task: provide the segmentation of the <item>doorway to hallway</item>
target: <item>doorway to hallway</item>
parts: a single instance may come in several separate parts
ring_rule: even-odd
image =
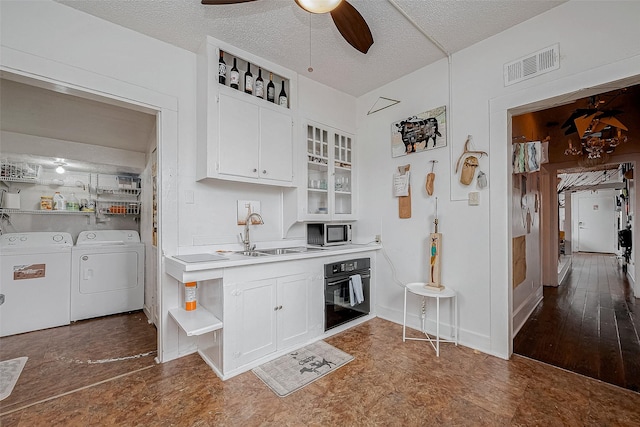
[[[612,254],[573,253],[573,269],[561,287],[544,287],[544,297],[514,339],[514,353],[569,370],[580,374],[635,391],[640,393],[640,302],[634,296],[633,291],[617,257]]]

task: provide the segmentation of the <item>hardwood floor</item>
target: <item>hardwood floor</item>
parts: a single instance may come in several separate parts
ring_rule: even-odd
[[[542,301],[519,332],[514,341],[514,352],[518,354],[635,391],[640,391],[640,301],[633,296],[633,290],[614,255],[578,253],[573,255],[573,267],[565,283],[557,288],[545,287]]]
[[[354,356],[354,360],[337,370],[284,398],[278,397],[251,371],[222,382],[198,355],[194,354],[124,375],[0,416],[1,426],[84,426],[88,425],[149,426],[409,426],[427,425],[512,426],[546,425],[597,426],[640,426],[640,394],[549,366],[517,355],[507,361],[460,346],[445,343],[441,349],[441,358],[437,358],[428,343],[412,341],[402,343],[402,326],[376,318],[325,340],[329,343]]]

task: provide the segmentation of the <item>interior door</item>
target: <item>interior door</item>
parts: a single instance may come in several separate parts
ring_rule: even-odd
[[[582,252],[614,253],[616,249],[615,206],[614,196],[596,196],[592,197],[582,197],[578,199],[578,250]]]

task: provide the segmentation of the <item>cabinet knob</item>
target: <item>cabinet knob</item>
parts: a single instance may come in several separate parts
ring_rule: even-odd
[[[274,311],[277,311],[278,310],[278,306],[276,306],[275,308],[274,306]]]
[[[263,174],[267,174],[267,171],[265,170],[262,171]]]
[[[252,171],[255,173],[256,171],[257,173],[257,168],[254,168]]]

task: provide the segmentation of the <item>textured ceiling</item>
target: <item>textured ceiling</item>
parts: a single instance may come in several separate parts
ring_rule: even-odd
[[[449,53],[454,53],[565,2],[519,0],[497,1],[409,0],[349,0],[369,24],[375,43],[365,56],[344,42],[329,14],[314,15],[301,10],[293,0],[264,0],[234,5],[203,6],[199,0],[55,0],[61,3],[171,44],[194,52],[208,35],[290,69],[319,82],[354,96],[359,96],[445,57],[443,52],[411,24],[395,6],[399,7],[408,16],[430,37],[435,40]],[[310,65],[315,69],[311,74],[307,70]]]

